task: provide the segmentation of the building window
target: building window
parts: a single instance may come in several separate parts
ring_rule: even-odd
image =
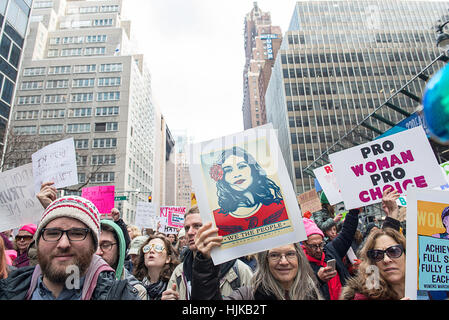
[[[96,64],[91,64],[89,65],[76,65],[75,64],[73,73],[89,73],[96,72]]]
[[[71,71],[71,66],[52,66],[51,68],[50,66],[48,73],[49,75],[60,74],[69,74]]]
[[[33,76],[44,75],[45,73],[45,67],[37,67],[33,68],[25,68],[23,74],[23,76]]]
[[[85,183],[86,181],[86,174],[84,173],[78,173],[78,182],[81,183]]]
[[[86,43],[103,43],[107,41],[107,36],[105,35],[89,35],[87,36],[86,37]]]
[[[118,123],[116,122],[107,122],[103,123],[95,123],[95,132],[104,132],[117,131],[118,129]]]
[[[94,139],[93,146],[92,148],[115,148],[117,144],[117,139],[115,138],[96,138],[98,139]]]
[[[37,132],[37,127],[35,126],[18,126],[13,128],[13,133],[17,135],[35,135]]]
[[[46,88],[49,89],[53,89],[68,88],[68,80],[48,80],[46,84]]]
[[[40,104],[41,102],[41,97],[40,95],[36,95],[34,96],[22,96],[18,97],[18,105],[25,105]]]
[[[72,94],[71,97],[71,102],[89,102],[93,101],[93,93],[91,92],[89,93],[80,93]]]
[[[66,56],[81,56],[82,54],[82,48],[71,48],[69,49],[62,49],[61,52],[61,56],[65,57]]]
[[[56,94],[52,95],[45,95],[44,98],[44,103],[50,104],[55,103],[66,103],[67,101],[67,95],[63,94]]]
[[[119,108],[118,106],[114,106],[112,107],[97,107],[96,110],[96,116],[111,116],[118,115],[119,113]]]
[[[15,120],[31,120],[38,119],[39,114],[39,110],[29,110],[25,111],[17,111],[15,115]]]
[[[101,64],[100,67],[100,72],[121,72],[123,68],[122,63],[114,63],[112,64]]]
[[[120,100],[120,92],[118,91],[114,91],[116,92],[101,92],[97,93],[97,101],[115,101]]]
[[[67,133],[86,133],[90,132],[91,128],[90,127],[90,123],[76,123],[74,124],[68,124],[67,127]]]
[[[91,162],[92,165],[115,165],[116,161],[116,155],[92,155]]]
[[[104,47],[88,47],[90,48],[85,48],[85,55],[104,55],[106,52],[106,48]]]
[[[59,134],[63,133],[63,125],[61,124],[58,124],[54,125],[41,125],[39,129],[39,134]]]
[[[95,81],[95,79],[93,78],[87,78],[85,79],[74,79],[72,82],[72,87],[77,88],[94,87]]]
[[[46,110],[42,110],[42,119],[47,119],[64,118],[65,116],[65,109],[48,109]]]
[[[113,19],[95,19],[93,22],[93,26],[112,26],[113,24]]]
[[[85,108],[73,108],[69,109],[68,113],[68,117],[90,117],[92,114],[92,109],[91,107],[87,107]]]
[[[88,149],[89,147],[89,140],[87,139],[74,139],[75,149]]]
[[[93,174],[91,179],[92,183],[103,183],[114,182],[115,178],[115,173],[113,172],[102,172]]]
[[[82,156],[77,154],[76,156],[76,160],[77,166],[86,166],[87,164],[88,156]]]
[[[121,85],[121,77],[109,77],[105,78],[98,78],[98,85],[99,87],[106,86],[117,86]]]

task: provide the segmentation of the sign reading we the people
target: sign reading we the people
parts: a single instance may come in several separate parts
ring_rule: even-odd
[[[416,127],[387,137],[328,155],[334,168],[346,210],[365,206],[382,201],[382,194],[385,189],[394,188],[402,195],[412,188],[421,189],[435,187],[445,184],[445,179],[422,127]]]
[[[0,173],[0,230],[3,231],[16,228],[24,224],[35,223],[41,219],[44,209],[35,195],[34,190],[34,186],[33,167],[31,163]]]
[[[204,223],[211,221],[219,229],[218,234],[224,237],[221,246],[212,250],[211,254],[214,264],[219,264],[246,255],[255,253],[283,245],[298,242],[306,239],[304,227],[302,223],[301,214],[293,187],[289,178],[276,136],[275,130],[269,124],[236,134],[201,143],[190,145],[189,154],[189,167],[201,217]]]
[[[408,195],[407,220],[407,232],[406,279],[406,295],[412,299],[429,300],[446,300],[449,296],[449,201],[447,191],[435,190],[415,190],[410,191]]]

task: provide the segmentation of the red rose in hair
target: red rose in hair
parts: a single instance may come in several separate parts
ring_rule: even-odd
[[[210,168],[210,172],[209,172],[212,179],[213,179],[216,181],[222,180],[224,172],[221,166],[222,165],[216,164]]]

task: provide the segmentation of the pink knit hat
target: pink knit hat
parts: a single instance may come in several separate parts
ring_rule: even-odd
[[[23,226],[18,230],[21,231],[26,231],[30,233],[32,235],[34,235],[37,229],[37,226],[34,224],[28,224]]]
[[[303,222],[305,229],[307,237],[308,237],[311,235],[316,234],[321,235],[324,239],[324,234],[322,231],[316,224],[313,220],[307,218],[303,218]]]

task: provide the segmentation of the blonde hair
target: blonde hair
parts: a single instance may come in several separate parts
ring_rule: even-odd
[[[132,241],[135,237],[139,236],[142,236],[141,230],[135,225],[128,225],[127,228],[132,231],[131,232],[130,237]]]

